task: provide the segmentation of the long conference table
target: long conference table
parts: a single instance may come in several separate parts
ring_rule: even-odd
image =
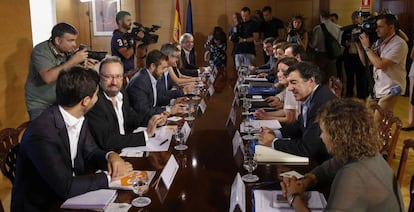
[[[209,97],[205,97],[207,108],[204,114],[197,114],[195,120],[190,123],[191,133],[187,141],[188,149],[183,151],[174,150],[174,140],[170,145],[169,150],[165,152],[149,152],[145,157],[135,158],[124,158],[132,163],[135,170],[147,170],[156,171],[156,175],[152,181],[149,190],[144,196],[151,198],[151,204],[143,208],[131,207],[128,211],[229,211],[230,203],[231,187],[237,173],[244,176],[247,172],[242,165],[243,157],[233,157],[232,137],[241,120],[241,108],[237,112],[236,126],[225,126],[234,97],[233,87],[226,85],[222,90]],[[276,189],[280,188],[277,178],[279,171],[285,171],[290,168],[276,164],[260,164],[253,173],[260,177],[259,181],[254,183],[245,183],[246,189],[246,211],[252,211],[251,188],[259,188]],[[172,154],[176,158],[179,168],[169,190],[159,188],[155,190],[155,182]],[[129,203],[139,195],[128,190],[119,190],[116,203]],[[294,166],[294,170],[304,173],[309,170],[309,166]],[[178,124],[171,121],[169,124]]]

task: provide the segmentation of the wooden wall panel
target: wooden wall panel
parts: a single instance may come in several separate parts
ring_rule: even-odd
[[[32,46],[32,41],[30,20],[29,1],[27,0],[16,0],[12,1],[0,1],[0,32],[1,36],[0,43],[1,48],[0,55],[0,125],[0,129],[7,127],[16,127],[23,122],[28,120],[28,116],[24,99],[24,86],[27,76]]]

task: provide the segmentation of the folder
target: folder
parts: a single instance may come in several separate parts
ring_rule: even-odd
[[[116,190],[104,189],[99,189],[101,190],[97,190],[89,192],[67,199],[61,206],[61,208],[72,209],[86,209],[98,211],[104,211],[107,206],[115,200],[117,195],[117,191]]]
[[[301,165],[305,165],[309,164],[309,158],[295,155],[277,150],[273,149],[273,148],[261,145],[256,145],[255,148],[255,153],[254,157],[256,161],[261,162],[266,162],[281,163],[288,164]]]

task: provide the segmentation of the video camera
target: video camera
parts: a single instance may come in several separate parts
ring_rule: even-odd
[[[378,38],[376,31],[377,25],[376,26],[377,17],[375,16],[371,16],[370,12],[365,12],[359,11],[359,15],[362,19],[363,20],[361,24],[354,24],[342,27],[340,30],[344,32],[343,36],[345,36],[345,39],[350,41],[353,42],[359,42],[359,35],[363,33],[367,34],[371,43],[375,42]]]
[[[154,34],[150,32],[154,32],[161,28],[162,27],[157,25],[153,25],[150,27],[146,27],[139,23],[138,22],[134,22],[135,27],[133,27],[130,34],[134,40],[140,41],[144,42],[138,46],[145,46],[150,44],[157,43],[159,35]],[[142,31],[143,33],[144,31],[144,37],[142,38],[138,36],[138,33]]]
[[[107,53],[106,51],[97,51],[87,50],[88,54],[88,58],[94,59],[100,61],[104,59],[106,57]],[[83,44],[80,44],[78,51],[82,50],[86,48],[87,48],[87,46]]]

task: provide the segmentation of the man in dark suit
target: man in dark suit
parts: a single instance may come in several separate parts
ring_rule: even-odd
[[[98,100],[94,107],[88,112],[86,116],[88,119],[91,132],[99,146],[104,150],[113,151],[119,150],[126,147],[141,146],[145,146],[149,136],[153,136],[157,125],[160,125],[165,123],[167,116],[165,115],[155,115],[149,120],[148,124],[142,121],[144,117],[136,113],[130,106],[128,97],[122,88],[123,72],[124,74],[121,58],[114,56],[103,59],[99,67],[100,83],[100,89],[98,93]],[[145,126],[146,124],[148,126],[146,130],[138,133],[133,133],[133,130],[141,126]]]
[[[189,33],[184,33],[180,38],[180,43],[182,48],[181,51],[181,62],[183,70],[181,70],[182,74],[189,76],[196,77],[201,73],[204,72],[204,68],[196,65],[195,62],[196,61],[194,49],[194,36]]]
[[[269,146],[281,151],[301,156],[309,157],[319,163],[321,163],[329,158],[325,146],[320,137],[320,129],[318,123],[315,123],[318,108],[330,100],[337,98],[327,87],[321,85],[321,74],[319,68],[314,64],[307,62],[301,62],[289,67],[287,71],[289,84],[288,89],[293,92],[296,100],[298,101],[302,101],[301,113],[295,122],[284,126],[278,131],[274,132],[267,128],[263,129],[259,137],[259,144]]]
[[[132,78],[127,87],[127,91],[130,101],[131,105],[135,111],[139,114],[144,116],[143,121],[146,122],[155,114],[160,114],[166,111],[167,112],[173,115],[179,113],[183,113],[184,109],[183,104],[175,104],[171,106],[162,107],[158,101],[158,96],[164,95],[161,91],[157,90],[157,85],[158,81],[162,79],[163,74],[168,66],[167,60],[167,56],[158,50],[153,50],[147,54],[146,61],[146,68],[139,71],[138,75]]]
[[[157,100],[159,105],[168,105],[172,99],[176,99],[177,98],[182,97],[186,94],[194,93],[193,92],[195,88],[194,83],[188,83],[181,89],[176,82],[172,78],[169,73],[172,68],[177,66],[177,63],[179,59],[179,49],[174,44],[170,43],[162,44],[160,51],[169,58],[167,61],[168,65],[167,69],[164,73],[162,79],[157,82],[157,91],[159,91],[164,95],[158,95]]]
[[[97,99],[99,75],[93,70],[75,66],[69,70],[61,72],[57,80],[56,88],[57,106],[52,106],[41,114],[37,119],[33,120],[23,135],[16,167],[16,177],[12,192],[11,211],[49,211],[51,206],[55,206],[68,198],[98,189],[108,188],[111,182],[132,173],[132,165],[121,159],[118,154],[101,150],[96,144],[89,131],[88,124],[83,115],[93,107]],[[108,170],[107,172],[94,173],[97,169]]]

